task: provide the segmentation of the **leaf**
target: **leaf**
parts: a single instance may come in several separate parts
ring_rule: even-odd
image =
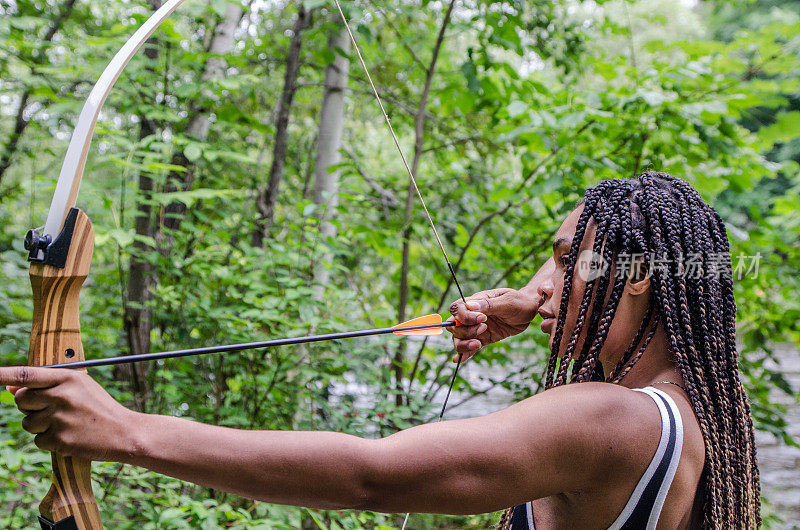
[[[639,91],[638,94],[641,99],[646,103],[651,106],[659,106],[667,100],[663,93],[654,91]]]
[[[201,158],[202,154],[202,148],[200,144],[193,142],[188,144],[184,151],[184,156],[191,162],[195,162]]]
[[[515,118],[523,114],[528,110],[529,106],[524,102],[516,100],[509,104],[506,108],[510,118]]]
[[[176,202],[182,203],[189,207],[193,206],[197,201],[204,200],[210,200],[225,199],[236,196],[239,193],[235,190],[226,190],[202,189],[195,189],[197,190],[155,194],[152,199],[159,204],[166,205]]]
[[[309,11],[315,8],[324,6],[328,4],[328,0],[303,0],[303,4],[305,8]]]
[[[313,203],[309,203],[304,206],[302,212],[302,216],[305,217],[310,217],[317,209],[317,205]]]
[[[794,111],[783,113],[778,115],[777,120],[774,124],[760,129],[757,134],[761,140],[769,144],[773,144],[779,142],[785,142],[796,137],[800,137],[800,111]]]

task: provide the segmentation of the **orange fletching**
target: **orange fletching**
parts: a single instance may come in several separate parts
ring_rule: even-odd
[[[443,334],[443,328],[439,325],[443,322],[440,314],[430,314],[429,315],[421,316],[394,326],[392,328],[400,328],[420,326],[431,325],[435,327],[412,330],[398,331],[392,332],[398,335],[421,336],[429,336]]]

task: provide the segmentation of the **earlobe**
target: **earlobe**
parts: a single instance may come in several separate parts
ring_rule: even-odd
[[[628,294],[634,295],[640,295],[645,293],[649,290],[650,286],[650,278],[649,273],[642,278],[629,278],[626,284],[626,288],[625,289]]]

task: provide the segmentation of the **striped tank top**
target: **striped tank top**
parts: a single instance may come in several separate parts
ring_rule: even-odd
[[[662,421],[661,437],[655,455],[636,486],[624,508],[608,530],[655,529],[667,494],[673,480],[680,458],[683,441],[683,426],[679,410],[670,396],[661,390],[651,387],[647,387],[640,389],[633,389],[647,394],[654,400],[659,409]],[[514,507],[510,530],[535,530],[531,501]]]

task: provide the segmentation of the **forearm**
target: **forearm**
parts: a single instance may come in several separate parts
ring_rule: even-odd
[[[137,441],[121,443],[120,454],[113,456],[117,460],[190,482],[267,502],[325,509],[362,509],[386,512],[399,512],[464,514],[491,511],[504,507],[510,481],[509,459],[485,451],[497,443],[496,428],[484,429],[478,420],[462,420],[422,425],[379,440],[370,440],[333,432],[248,431],[217,427],[173,417],[137,414],[130,430]]]
[[[369,495],[364,486],[371,442],[357,437],[331,432],[249,431],[212,426],[183,419],[156,415],[137,415],[134,439],[122,450],[119,460],[183,480],[247,497],[270,502],[328,509],[359,508],[369,504]]]

